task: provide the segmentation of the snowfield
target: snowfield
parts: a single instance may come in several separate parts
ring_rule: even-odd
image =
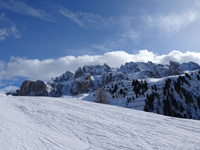
[[[172,150],[176,149],[181,150],[196,149],[200,149],[200,121],[174,118],[120,107],[84,101],[82,99],[85,97],[64,97],[60,98],[44,97],[16,97],[0,95],[0,149],[3,150],[131,150],[140,149],[149,150],[153,149]]]

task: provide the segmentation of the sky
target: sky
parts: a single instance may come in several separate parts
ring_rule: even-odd
[[[118,67],[128,61],[150,61],[167,64],[171,60],[182,62],[194,61],[200,64],[200,0],[169,0],[165,1],[155,0],[63,0],[0,0],[0,88],[8,89],[18,87],[24,79],[42,80],[47,81],[54,77],[58,76],[68,70],[73,72],[79,67],[86,65],[93,65],[106,63],[112,67]]]

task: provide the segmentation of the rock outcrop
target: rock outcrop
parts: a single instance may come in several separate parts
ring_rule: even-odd
[[[44,82],[40,80],[34,81],[31,80],[27,80],[23,82],[20,88],[20,90],[16,91],[18,92],[14,94],[13,92],[13,95],[26,96],[48,96],[47,87],[47,86]]]
[[[176,62],[170,61],[170,65],[156,64],[149,61],[148,63],[142,62],[130,62],[123,65],[119,68],[112,68],[105,64],[103,65],[88,66],[80,67],[76,70],[74,74],[68,71],[58,77],[51,79],[47,84],[40,80],[36,81],[27,80],[22,83],[20,90],[16,91],[10,92],[11,95],[30,96],[49,96],[58,97],[64,95],[74,95],[96,91],[100,86],[104,86],[111,82],[126,81],[130,81],[134,79],[157,78],[165,77],[173,75],[179,75],[184,73],[184,71],[192,71],[200,68],[198,64],[192,62],[180,64]]]
[[[182,69],[180,64],[178,62],[170,61],[170,69],[171,75],[178,75],[182,73],[183,73],[183,69]]]
[[[187,71],[191,71],[195,70],[200,69],[200,67],[197,63],[191,62],[187,62],[189,63],[182,63],[181,66],[182,70]]]
[[[91,78],[91,74],[89,73],[86,74],[82,76],[80,77],[82,78],[76,78],[72,84],[71,90],[70,90],[72,95],[76,95],[89,92],[89,91],[93,91],[94,87],[94,86],[93,82]]]

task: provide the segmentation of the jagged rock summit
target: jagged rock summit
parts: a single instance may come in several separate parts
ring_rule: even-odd
[[[59,77],[52,78],[49,82],[45,83],[39,80],[37,81],[32,81],[28,80],[23,82],[20,90],[15,91],[10,93],[13,95],[28,96],[49,96],[58,97],[64,95],[76,95],[84,93],[92,92],[96,90],[101,86],[104,86],[111,82],[124,81],[130,81],[134,79],[158,78],[174,75],[179,75],[184,73],[184,71],[192,71],[200,68],[200,66],[196,63],[192,62],[180,64],[171,60],[169,65],[158,64],[150,62],[146,62],[148,63],[142,62],[130,62],[120,66],[120,68],[111,68],[106,64],[102,65],[86,66],[78,68],[74,73],[67,71]]]

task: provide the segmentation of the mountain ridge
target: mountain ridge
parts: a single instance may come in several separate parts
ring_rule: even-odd
[[[92,94],[91,101],[95,100],[99,88],[101,87],[107,96],[108,102],[112,105],[116,105],[124,107],[147,111],[181,118],[200,119],[200,70],[199,72],[200,66],[196,63],[192,62],[180,64],[171,60],[169,65],[156,64],[151,62],[143,63],[145,62],[130,62],[120,66],[120,68],[112,68],[107,65],[108,64],[100,65],[79,67],[74,73],[67,71],[59,77],[53,78],[47,83],[39,80],[37,81],[33,81],[27,80],[22,83],[21,89],[7,94],[10,94],[16,96],[42,96],[59,97],[65,95],[77,95],[85,93]]]

